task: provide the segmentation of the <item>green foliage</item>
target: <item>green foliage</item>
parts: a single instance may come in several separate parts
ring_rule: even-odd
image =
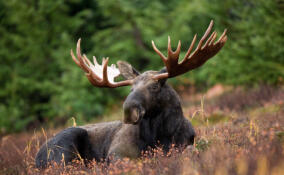
[[[284,6],[280,1],[276,0],[267,1],[265,0],[258,0],[248,1],[244,0],[238,1],[224,1],[217,0],[206,3],[206,8],[213,13],[212,18],[217,18],[218,22],[229,30],[229,39],[224,50],[204,67],[199,74],[202,78],[207,79],[209,83],[221,82],[231,84],[256,84],[261,83],[276,84],[283,83],[284,71],[284,31],[282,30],[284,23],[283,14]],[[216,5],[224,2],[224,6],[220,11],[220,6]]]
[[[1,39],[0,43],[1,69],[0,79],[1,83],[1,91],[0,95],[1,103],[1,120],[5,121],[1,125],[2,130],[15,131],[21,130],[28,125],[31,121],[37,120],[43,120],[52,110],[49,103],[52,96],[50,95],[58,93],[56,84],[60,82],[58,78],[62,72],[60,65],[62,59],[67,58],[68,54],[64,48],[70,47],[70,36],[69,32],[72,28],[73,20],[68,18],[66,6],[63,1],[50,2],[42,1],[19,1],[14,0],[10,1],[2,1],[0,6],[4,6],[1,16],[1,22],[0,31]]]
[[[1,2],[4,11],[1,11],[1,24],[0,28],[1,42],[0,40],[1,72],[0,76],[1,86],[0,97],[1,103],[0,107],[1,123],[0,125],[2,132],[18,131],[28,127],[34,127],[34,125],[44,122],[51,122],[55,124],[71,116],[75,116],[83,120],[83,116],[92,116],[101,115],[104,110],[104,106],[111,101],[112,93],[105,95],[108,91],[91,88],[88,82],[81,71],[74,64],[70,58],[70,48],[74,47],[77,33],[87,33],[96,28],[88,26],[90,21],[101,17],[97,14],[93,14],[96,7],[94,4],[92,10],[86,8],[82,2],[74,1],[67,3],[64,1],[23,1],[14,0]],[[75,5],[81,3],[82,8]],[[71,9],[72,6],[77,8]],[[92,45],[90,41],[88,45]]]
[[[228,28],[228,41],[221,52],[201,68],[170,81],[174,84],[193,84],[200,87],[207,87],[216,83],[253,85],[260,83],[278,84],[283,83],[284,69],[284,32],[283,6],[279,0],[224,0],[166,0],[147,0],[143,1],[133,0],[102,1],[66,0],[11,0],[9,1],[0,1],[0,103],[0,131],[5,133],[31,128],[41,123],[59,124],[74,116],[79,124],[92,118],[103,114],[106,108],[112,104],[117,103],[127,94],[129,88],[107,89],[93,88],[84,76],[82,71],[73,63],[70,57],[70,49],[75,48],[75,44],[78,38],[82,37],[82,49],[91,58],[92,54],[100,59],[104,56],[110,57],[110,62],[114,63],[118,60],[125,60],[141,71],[152,69],[157,70],[161,69],[163,65],[160,59],[152,49],[151,40],[154,40],[159,49],[166,54],[167,46],[167,35],[171,36],[173,48],[179,40],[182,40],[182,58],[185,53],[194,34],[198,33],[199,39],[212,18],[215,22],[215,30],[221,33],[224,28]]]

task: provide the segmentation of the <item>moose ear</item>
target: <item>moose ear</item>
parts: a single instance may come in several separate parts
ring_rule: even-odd
[[[130,80],[128,79],[133,79],[139,75],[141,74],[128,63],[124,61],[119,61],[117,62],[118,68],[121,74],[124,78]]]

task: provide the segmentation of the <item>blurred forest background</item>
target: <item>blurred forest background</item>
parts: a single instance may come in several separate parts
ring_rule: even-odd
[[[90,58],[94,55],[100,59],[104,56],[110,57],[110,62],[115,63],[119,60],[124,60],[129,62],[140,71],[161,69],[163,64],[159,57],[152,49],[151,40],[165,53],[167,48],[167,36],[171,35],[173,47],[177,44],[178,40],[182,40],[182,52],[181,57],[183,57],[195,33],[200,37],[206,29],[211,19],[216,23],[214,28],[220,35],[224,29],[228,27],[228,40],[221,52],[201,68],[170,81],[172,85],[196,86],[201,91],[217,83],[230,85],[255,86],[262,84],[279,85],[283,84],[284,70],[284,2],[280,0],[140,0],[89,0],[10,0],[0,2],[0,135],[25,130],[47,124],[54,126],[74,117],[79,124],[86,122],[97,116],[101,116],[115,104],[120,104],[129,91],[128,87],[113,89],[102,89],[91,86],[84,74],[73,62],[70,55],[70,48],[75,49],[78,38],[82,38],[82,50]]]

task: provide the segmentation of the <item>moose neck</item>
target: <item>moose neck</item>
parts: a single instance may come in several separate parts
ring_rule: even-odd
[[[150,146],[151,147],[155,147],[158,143],[166,147],[170,146],[174,138],[175,133],[179,129],[182,124],[183,120],[185,120],[182,110],[179,97],[177,93],[169,85],[165,84],[161,93],[156,97],[161,102],[151,109],[147,110],[145,115],[139,124],[140,133],[140,137],[145,143],[145,149]]]

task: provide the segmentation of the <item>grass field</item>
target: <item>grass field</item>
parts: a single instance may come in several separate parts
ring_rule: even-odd
[[[224,175],[228,174],[245,175],[265,175],[269,174],[276,175],[280,175],[284,174],[284,89],[264,86],[257,88],[226,88],[220,85],[214,87],[204,94],[190,95],[189,89],[185,88],[180,91],[180,95],[182,96],[184,115],[191,120],[197,133],[194,145],[183,150],[174,148],[166,155],[162,153],[161,148],[158,148],[150,152],[145,152],[141,158],[137,160],[124,159],[108,165],[104,163],[98,163],[94,161],[86,164],[78,160],[69,165],[62,166],[52,165],[45,170],[39,170],[34,167],[34,157],[40,146],[45,141],[61,129],[55,129],[39,130],[35,132],[13,134],[1,137],[0,146],[0,174],[163,174]],[[101,119],[94,121],[95,122],[121,119],[122,111],[118,110]]]

